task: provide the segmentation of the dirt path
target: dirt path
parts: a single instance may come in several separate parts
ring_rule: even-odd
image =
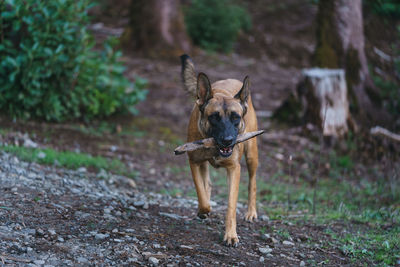
[[[243,221],[244,207],[240,204],[239,213],[238,232],[241,242],[239,248],[227,248],[221,242],[223,227],[224,204],[214,202],[214,212],[210,219],[200,220],[195,217],[197,203],[194,199],[176,198],[149,192],[143,194],[140,189],[133,188],[127,178],[108,174],[105,178],[101,179],[82,168],[74,171],[25,163],[12,156],[2,153],[0,157],[0,265],[11,266],[109,266],[133,265],[144,266],[152,265],[175,266],[266,266],[279,266],[298,265],[303,266],[311,261],[316,263],[327,262],[331,265],[345,264],[349,261],[338,251],[325,249],[324,245],[329,241],[321,226],[288,224],[277,220],[271,221],[265,216],[261,216],[262,220],[252,225]]]

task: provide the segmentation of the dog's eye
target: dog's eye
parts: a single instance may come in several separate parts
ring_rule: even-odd
[[[208,115],[208,120],[212,123],[218,122],[220,120],[220,116],[219,113],[212,113],[209,117]]]
[[[239,121],[241,118],[237,113],[233,112],[230,117],[232,122]]]

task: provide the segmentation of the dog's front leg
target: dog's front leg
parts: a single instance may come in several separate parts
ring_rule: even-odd
[[[193,181],[194,181],[198,198],[198,216],[203,219],[207,217],[207,216],[211,211],[210,200],[211,188],[209,178],[207,161],[199,164],[190,162],[190,166],[192,174]]]
[[[237,246],[239,241],[236,230],[236,210],[238,195],[239,186],[240,178],[240,166],[239,162],[237,162],[227,168],[228,180],[228,206],[225,223],[225,228],[224,242],[229,246]]]

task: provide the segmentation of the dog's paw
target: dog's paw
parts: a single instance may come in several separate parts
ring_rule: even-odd
[[[238,237],[236,233],[233,234],[225,233],[224,240],[225,245],[229,247],[231,246],[233,247],[237,247],[239,243],[239,241]]]
[[[210,215],[210,213],[204,213],[198,212],[197,215],[200,219],[207,219]]]
[[[203,208],[199,208],[197,215],[200,219],[205,219],[209,217],[211,212],[211,207],[210,206]]]
[[[257,213],[254,209],[254,211],[247,211],[245,215],[245,220],[249,222],[257,221]]]

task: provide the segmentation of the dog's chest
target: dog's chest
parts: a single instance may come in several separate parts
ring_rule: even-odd
[[[214,157],[208,160],[211,165],[215,168],[219,168],[223,166],[223,163],[225,159],[221,157]]]

